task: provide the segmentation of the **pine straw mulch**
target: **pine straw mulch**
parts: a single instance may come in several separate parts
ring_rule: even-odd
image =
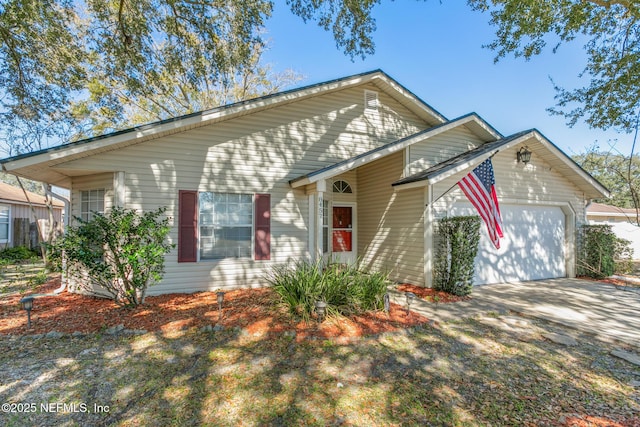
[[[225,294],[221,318],[218,309],[216,292],[199,292],[191,294],[170,294],[148,297],[142,306],[135,308],[123,308],[106,299],[66,292],[56,295],[35,298],[32,314],[32,327],[28,330],[26,312],[20,308],[19,299],[25,295],[13,295],[0,299],[0,335],[20,335],[43,334],[54,331],[66,334],[100,332],[121,324],[125,329],[170,334],[186,330],[218,325],[226,328],[240,328],[251,334],[261,335],[274,333],[295,332],[297,341],[310,337],[348,339],[356,337],[379,334],[426,323],[430,320],[414,311],[408,315],[404,307],[392,303],[389,314],[382,312],[371,312],[347,318],[329,319],[319,324],[316,320],[306,323],[293,321],[283,306],[277,304],[277,295],[269,288],[229,290]],[[50,293],[61,285],[58,277],[38,288],[35,293]],[[420,287],[410,287],[406,289],[418,294]]]

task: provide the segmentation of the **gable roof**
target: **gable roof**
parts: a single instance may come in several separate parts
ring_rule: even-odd
[[[416,174],[396,181],[392,185],[397,187],[435,184],[455,174],[475,167],[490,157],[500,152],[521,144],[525,144],[541,158],[554,167],[562,174],[574,183],[589,198],[609,197],[610,193],[608,189],[593,177],[536,129],[523,131],[495,141],[487,143],[426,169]]]
[[[33,205],[45,206],[48,199],[43,196],[32,192],[26,191],[28,198],[25,195],[22,189],[0,181],[0,202],[4,202],[12,204],[28,204],[30,200]],[[61,208],[65,205],[61,201],[54,199],[52,201],[54,208]]]
[[[370,83],[375,85],[431,125],[437,125],[448,121],[444,116],[381,70],[375,70],[342,78],[289,90],[174,118],[131,128],[30,153],[10,157],[0,161],[4,171],[61,186],[69,183],[69,177],[51,168],[57,164],[100,153],[109,151],[176,133],[257,112],[304,99]]]
[[[381,146],[361,154],[326,167],[322,168],[290,181],[290,185],[294,188],[313,183],[348,171],[364,165],[385,156],[403,149],[408,146],[461,126],[466,126],[470,128],[485,141],[491,141],[503,137],[500,133],[475,113],[471,113],[466,115],[439,125],[429,128],[406,137]]]

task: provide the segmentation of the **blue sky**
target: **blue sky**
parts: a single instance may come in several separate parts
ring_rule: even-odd
[[[563,45],[555,55],[550,51],[528,61],[521,59],[506,58],[494,65],[494,52],[482,47],[494,39],[494,28],[488,24],[490,15],[472,11],[464,2],[398,0],[394,2],[385,2],[373,10],[378,25],[374,38],[377,53],[362,60],[358,57],[353,61],[336,48],[332,35],[311,22],[304,24],[301,19],[291,13],[284,1],[277,1],[272,18],[266,24],[266,38],[270,40],[270,48],[263,58],[277,70],[290,68],[305,76],[305,80],[298,85],[306,85],[380,68],[448,118],[452,119],[470,112],[476,112],[505,135],[532,128],[538,129],[569,155],[583,152],[596,143],[603,149],[609,149],[612,143],[618,151],[628,154],[633,135],[619,134],[613,130],[605,132],[590,129],[582,122],[570,129],[562,117],[550,115],[545,109],[554,106],[555,93],[550,77],[560,86],[574,88],[581,84],[578,76],[585,64],[585,56],[580,42]]]

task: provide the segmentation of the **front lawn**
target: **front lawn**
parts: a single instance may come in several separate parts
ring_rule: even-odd
[[[54,276],[46,271],[42,258],[35,256],[20,260],[12,260],[0,258],[0,297],[12,294],[19,293],[31,292]]]
[[[552,324],[509,316],[490,316],[411,329],[364,338],[346,345],[323,339],[296,342],[292,334],[256,335],[231,328],[216,332],[195,330],[167,333],[160,331],[137,336],[94,334],[56,339],[19,337],[0,337],[0,399],[23,411],[0,414],[1,425],[117,425],[121,426],[196,425],[335,425],[540,426],[635,426],[640,415],[640,395],[631,382],[640,380],[640,368],[610,355],[611,346],[594,340],[591,336],[574,333],[579,345],[569,348],[546,340],[541,334],[547,332],[567,333]],[[26,413],[18,404],[35,404],[33,412]]]

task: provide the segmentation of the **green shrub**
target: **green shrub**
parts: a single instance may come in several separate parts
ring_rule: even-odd
[[[615,247],[614,252],[614,256],[615,262],[614,273],[619,274],[631,274],[634,268],[633,259],[633,249],[630,241],[625,239],[617,238]]]
[[[292,315],[307,321],[311,318],[315,310],[315,303],[320,300],[327,302],[327,315],[346,315],[382,309],[384,295],[390,282],[386,274],[375,272],[364,272],[354,266],[339,264],[329,264],[326,268],[322,262],[311,263],[306,261],[297,261],[289,264],[273,266],[266,276],[266,280],[280,297],[282,303],[286,305]]]
[[[136,306],[144,302],[147,287],[160,281],[164,272],[164,257],[174,245],[167,243],[166,238],[169,232],[168,218],[164,216],[165,208],[143,213],[114,206],[107,214],[97,214],[88,222],[76,217],[79,225],[69,228],[65,236],[59,240],[60,250],[64,250],[70,274],[76,277],[88,276],[92,282],[100,286],[103,296],[108,296],[120,305]],[[80,283],[85,291],[94,293],[92,283]]]
[[[583,225],[578,235],[578,275],[586,276],[596,278],[603,278],[612,275],[615,270],[615,263],[616,237],[610,225]]]
[[[17,247],[7,248],[1,251],[0,252],[0,259],[11,261],[13,262],[27,260],[39,257],[35,251],[31,250],[24,246],[15,246]]]
[[[473,284],[474,262],[478,249],[481,221],[478,216],[459,216],[440,220],[438,224],[439,245],[434,266],[434,288],[458,296],[465,296],[471,293]]]
[[[628,240],[618,238],[613,231],[611,225],[583,225],[578,235],[578,275],[600,279],[611,275],[615,273],[622,274],[626,274],[631,272],[633,268],[632,260],[633,258],[633,251]]]

